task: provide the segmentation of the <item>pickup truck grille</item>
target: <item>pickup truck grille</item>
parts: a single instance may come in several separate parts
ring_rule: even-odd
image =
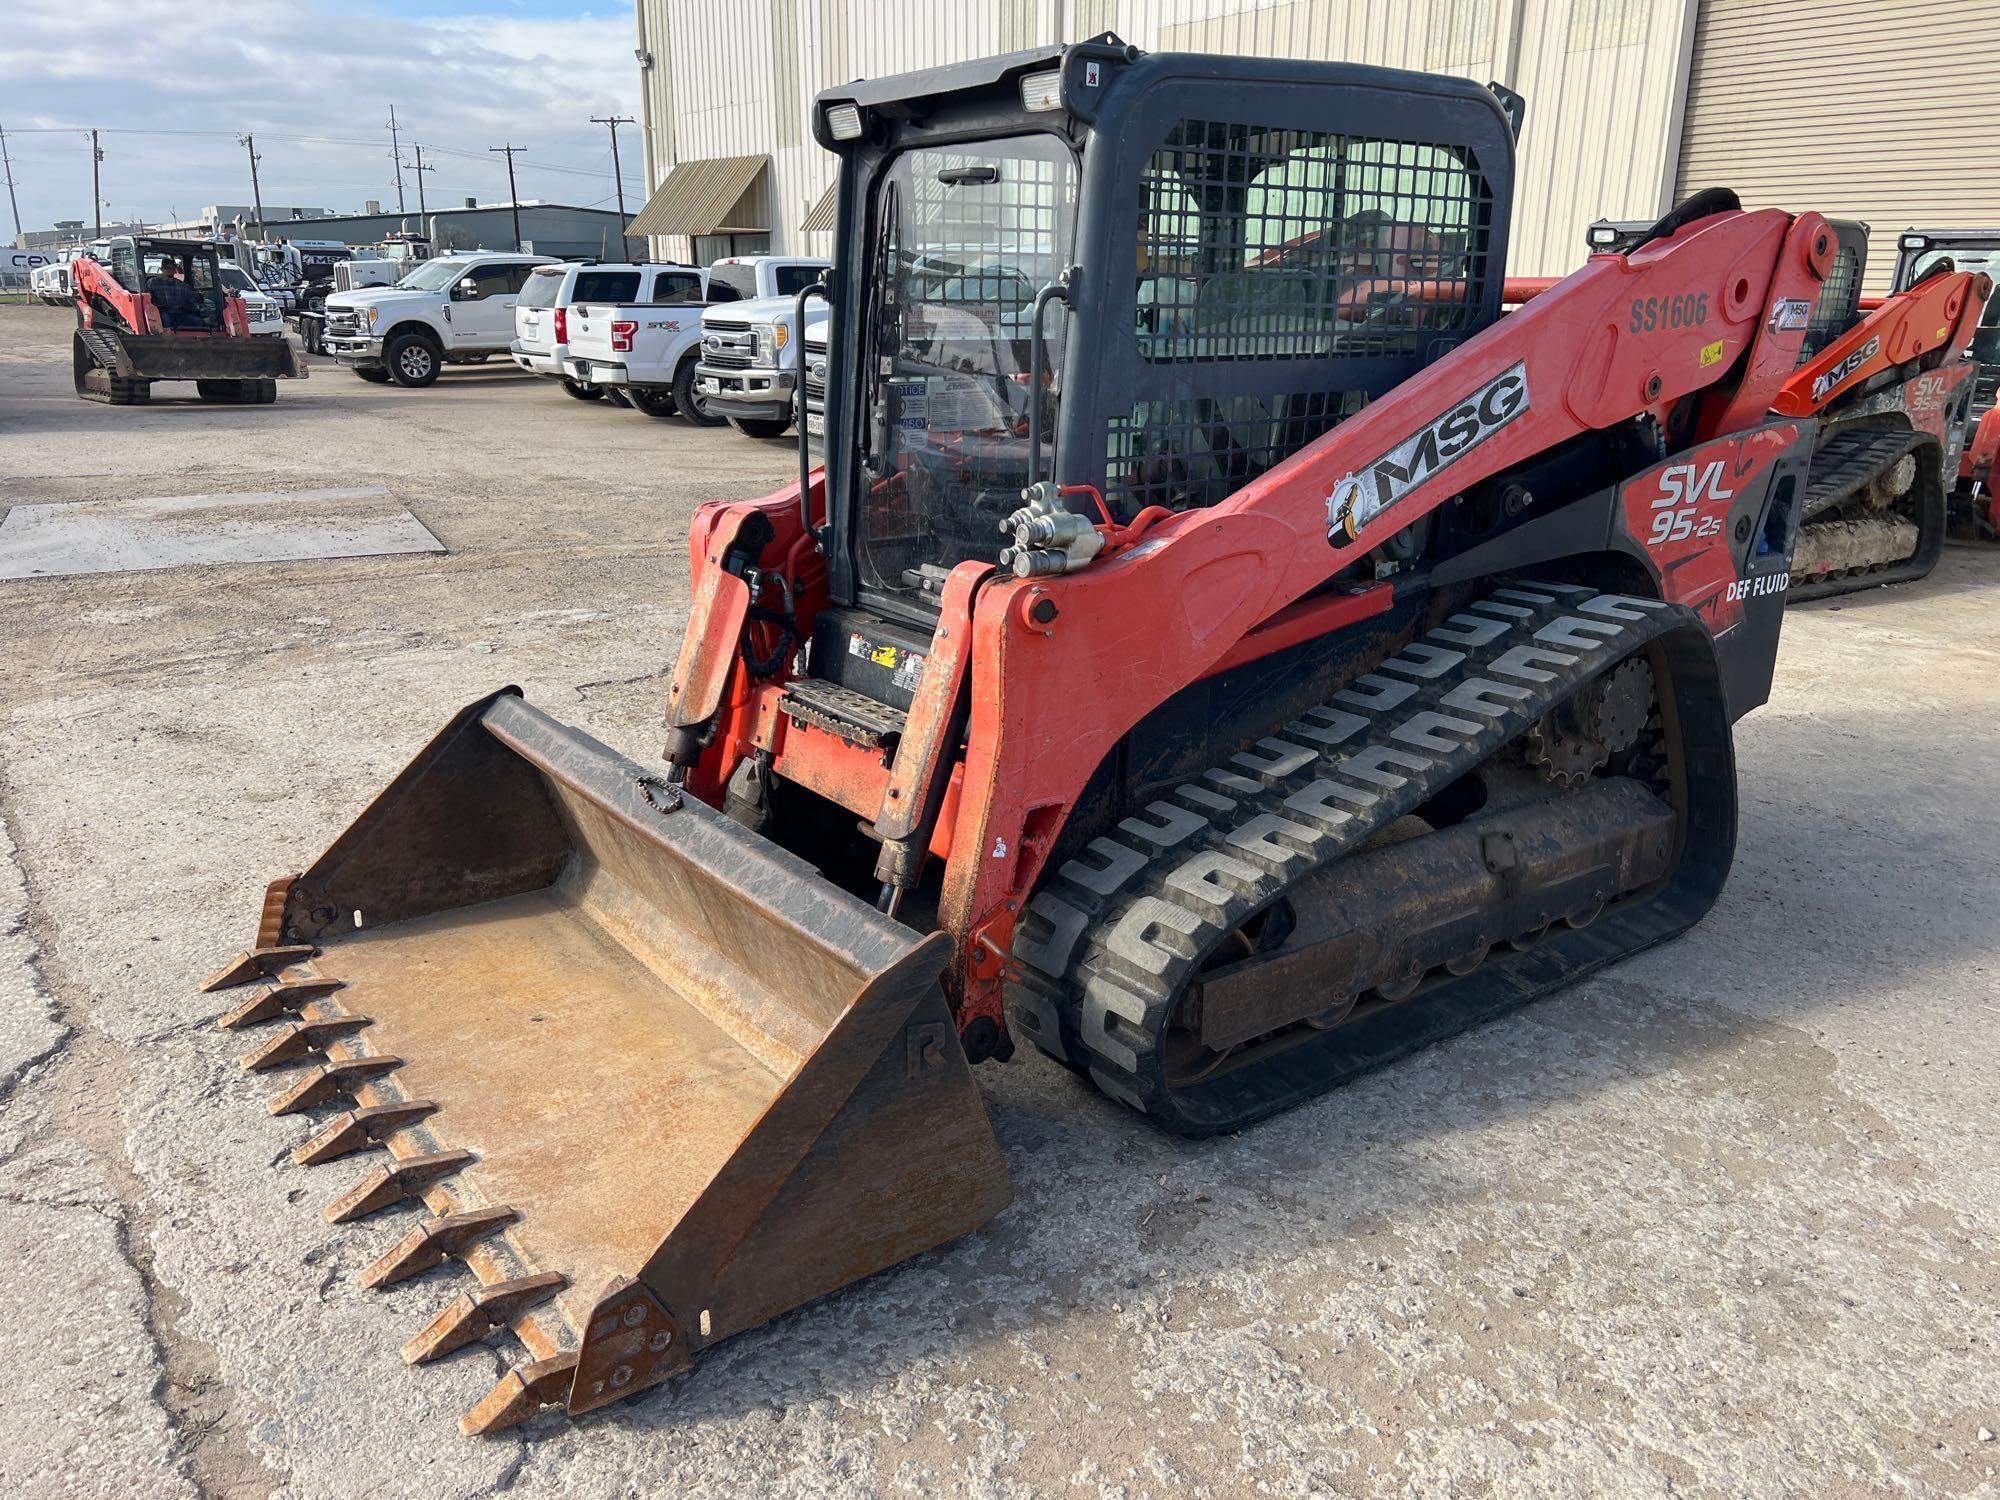
[[[825,393],[825,376],[828,350],[823,346],[817,347],[809,343],[804,346],[804,365],[803,382],[808,399],[823,401]]]
[[[747,369],[754,363],[755,341],[749,323],[704,320],[701,343],[701,362],[712,367],[728,369]]]

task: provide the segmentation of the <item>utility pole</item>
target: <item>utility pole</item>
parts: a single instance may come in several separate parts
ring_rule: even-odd
[[[622,176],[620,168],[617,129],[620,124],[637,122],[632,117],[591,117],[592,123],[604,123],[610,128],[614,173],[617,191],[617,201],[621,227],[621,254],[629,260],[631,253],[629,243],[625,235],[626,213]]]
[[[391,103],[388,127],[392,136],[392,156],[395,166],[395,184],[398,196],[398,215],[404,213],[406,208],[404,194],[398,127],[394,106]]]
[[[427,207],[425,198],[424,173],[436,171],[435,165],[424,163],[421,144],[413,144],[416,164],[415,168],[420,204],[420,217],[427,215]]]
[[[510,201],[513,221],[513,248],[518,253],[521,248],[518,193],[516,189],[513,159],[515,153],[527,149],[515,147],[510,144],[497,148],[488,148],[491,153],[504,153],[507,159]]]
[[[101,189],[100,182],[100,167],[105,155],[98,144],[99,132],[94,128],[90,131],[93,160],[93,212],[95,227],[95,238],[103,238]]]
[[[17,245],[21,243],[23,234],[15,192],[15,182],[11,174],[11,160],[7,150],[4,128],[0,130],[0,165],[4,165],[4,169],[15,228],[15,241]]]
[[[254,135],[246,134],[239,138],[241,144],[248,150],[253,187],[253,201],[255,209],[259,241],[268,239],[261,202],[261,191],[257,167],[260,157],[254,146]]]

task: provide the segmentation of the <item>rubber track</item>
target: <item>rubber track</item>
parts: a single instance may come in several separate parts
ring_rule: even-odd
[[[1254,747],[1170,790],[1047,877],[1026,910],[1013,948],[1022,976],[1008,994],[1012,1020],[1045,1051],[1089,1074],[1102,1091],[1179,1129],[1158,1052],[1167,1012],[1218,942],[1281,892],[1351,851],[1488,758],[1591,678],[1692,617],[1678,606],[1559,584],[1525,583],[1496,589]],[[1239,1124],[1296,1103],[1297,1095],[1251,1102]]]
[[[1919,530],[1912,552],[1878,561],[1859,571],[1822,575],[1801,569],[1798,561],[1816,555],[1812,534],[1820,528],[1848,528],[1850,520],[1866,522],[1877,518],[1867,515],[1845,518],[1838,513],[1847,500],[1904,456],[1936,441],[1927,434],[1905,427],[1858,422],[1833,434],[1815,453],[1801,512],[1801,524],[1795,544],[1790,602],[1805,602],[1889,583],[1909,581],[1927,574],[1936,561],[1919,561],[1926,547],[1921,514],[1913,516],[1900,510],[1891,513],[1893,519],[1914,520]],[[1910,497],[1906,495],[1897,505],[1907,507]]]
[[[1806,494],[1800,514],[1806,522],[1838,505],[1903,456],[1931,438],[1906,427],[1880,427],[1859,423],[1831,436],[1814,455]]]

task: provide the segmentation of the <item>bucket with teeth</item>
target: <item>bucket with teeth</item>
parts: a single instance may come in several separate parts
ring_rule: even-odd
[[[267,1108],[303,1122],[293,1161],[359,1171],[323,1201],[329,1221],[365,1223],[401,1204],[417,1206],[360,1276],[372,1288],[424,1277],[437,1281],[439,1310],[401,1349],[410,1365],[442,1359],[471,1342],[511,1336],[522,1358],[461,1421],[468,1433],[496,1432],[553,1405],[578,1414],[672,1377],[708,1345],[978,1226],[1010,1201],[1011,1183],[937,982],[949,943],[908,929],[707,806],[670,796],[637,765],[531,708],[511,689],[465,708],[307,871],[270,884],[254,945],[208,979],[205,989],[249,988],[218,1022],[254,1041],[242,1065],[279,1081]]]

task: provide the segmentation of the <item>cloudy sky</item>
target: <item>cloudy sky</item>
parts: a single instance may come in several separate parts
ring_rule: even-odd
[[[248,157],[237,136],[255,133],[264,203],[355,210],[370,197],[393,209],[397,194],[387,126],[392,103],[403,135],[405,202],[416,211],[413,141],[424,145],[429,206],[506,200],[505,159],[485,149],[512,141],[521,197],[615,207],[609,133],[589,117],[639,114],[632,10],[611,0],[335,0],[27,0],[0,27],[0,110],[24,228],[46,228],[59,219],[92,219],[88,127],[101,130],[104,219],[163,221],[217,203],[250,203]],[[643,159],[637,127],[620,127],[619,139],[629,212],[644,200]]]

